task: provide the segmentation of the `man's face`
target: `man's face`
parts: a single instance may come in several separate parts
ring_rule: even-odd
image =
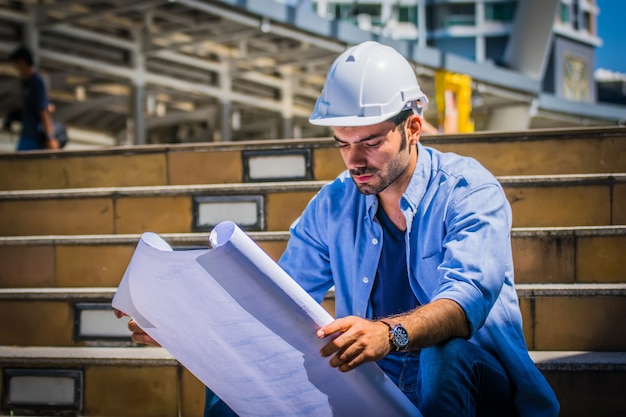
[[[30,74],[30,68],[23,59],[17,59],[12,62],[18,73],[20,77],[26,79]]]
[[[377,195],[393,184],[403,185],[407,184],[416,160],[416,152],[415,145],[419,136],[419,127],[416,135],[407,125],[412,126],[413,117],[397,126],[391,121],[386,121],[375,125],[354,127],[333,127],[334,138],[339,146],[341,155],[356,185],[361,193]]]

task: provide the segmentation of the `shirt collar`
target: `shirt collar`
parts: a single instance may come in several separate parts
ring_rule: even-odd
[[[400,202],[400,208],[404,211],[408,209],[415,213],[416,210],[425,194],[430,177],[431,163],[432,162],[430,153],[418,142],[417,146],[418,158],[416,166],[410,181],[404,193]]]

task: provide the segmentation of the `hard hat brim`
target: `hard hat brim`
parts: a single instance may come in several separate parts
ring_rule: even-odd
[[[314,125],[320,126],[339,127],[354,127],[374,125],[385,121],[396,115],[395,114],[383,115],[375,117],[352,116],[334,117],[320,117],[313,115],[309,118],[309,122]]]

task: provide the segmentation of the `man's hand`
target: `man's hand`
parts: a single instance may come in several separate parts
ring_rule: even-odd
[[[54,137],[49,136],[46,141],[46,148],[49,149],[57,150],[60,149],[60,144],[58,140]]]
[[[341,372],[346,372],[366,362],[375,361],[383,358],[390,352],[389,329],[384,323],[364,319],[354,316],[348,316],[334,321],[320,328],[317,332],[317,336],[321,339],[339,332],[339,335],[325,345],[320,351],[321,357],[329,357],[334,354],[329,363],[333,367],[337,367]]]
[[[132,332],[131,336],[131,340],[136,343],[141,344],[153,346],[160,346],[158,342],[153,339],[147,334],[139,326],[135,321],[131,319],[128,324],[128,329]],[[117,318],[121,318],[128,315],[119,310],[115,309],[114,312]]]

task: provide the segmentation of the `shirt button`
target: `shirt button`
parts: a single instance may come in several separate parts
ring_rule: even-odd
[[[367,284],[369,282],[369,278],[368,277],[364,277],[362,281],[363,281],[363,283]]]
[[[377,238],[373,238],[371,242],[372,242],[372,244],[376,245],[378,244],[378,240]]]

